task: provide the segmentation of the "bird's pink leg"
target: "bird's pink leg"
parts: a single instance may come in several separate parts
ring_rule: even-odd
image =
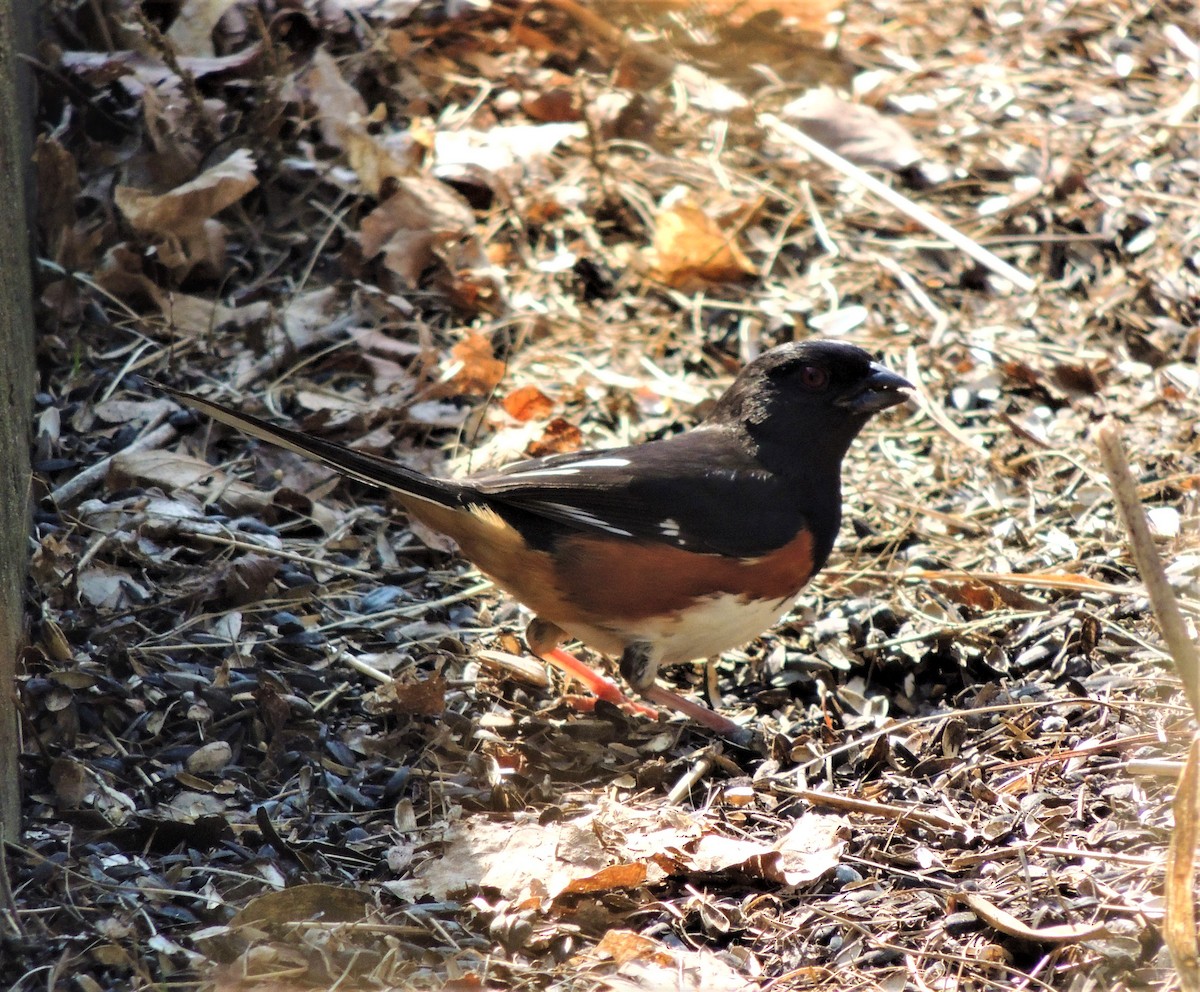
[[[530,650],[537,656],[552,664],[584,685],[598,698],[653,718],[657,717],[657,712],[654,708],[631,699],[623,693],[617,684],[600,674],[577,658],[557,646],[567,635],[556,625],[536,617],[527,627],[525,637]]]
[[[562,649],[555,648],[538,655],[543,659],[554,665],[583,684],[598,698],[653,718],[657,717],[657,711],[652,707],[629,698],[615,683],[598,673],[578,659]]]

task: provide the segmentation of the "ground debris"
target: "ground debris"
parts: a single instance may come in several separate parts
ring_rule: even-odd
[[[1192,11],[1183,5],[955,3],[937,9],[901,0],[680,5],[351,2],[292,4],[188,1],[174,5],[57,4],[40,66],[40,351],[30,628],[20,692],[24,719],[24,836],[7,861],[13,907],[0,927],[0,972],[28,988],[529,989],[1170,989],[1174,979],[1161,934],[1173,783],[1192,733],[1098,461],[1092,431],[1104,416],[1119,421],[1168,577],[1192,623],[1200,612],[1200,258],[1194,208],[1200,176]],[[767,756],[736,752],[688,726],[583,703],[523,651],[519,611],[380,495],[179,410],[154,384],[209,391],[221,401],[428,471],[452,474],[521,457],[656,437],[697,420],[737,367],[775,343],[816,334],[855,341],[919,384],[913,402],[871,426],[846,460],[844,529],[834,558],[779,629],[706,667],[678,668],[668,679],[764,730]],[[1027,293],[759,122],[791,116],[1036,285]]]

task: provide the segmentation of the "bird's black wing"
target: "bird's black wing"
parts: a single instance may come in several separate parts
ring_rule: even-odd
[[[722,429],[701,427],[670,438],[629,447],[554,456],[519,463],[462,480],[463,486],[503,512],[505,508],[547,519],[572,528],[638,540],[659,542],[691,551],[750,558],[775,550],[793,540],[801,526],[830,528],[826,508],[838,504],[838,479],[828,479],[829,498],[814,502],[799,495],[794,486],[762,468],[747,449]],[[527,521],[522,529],[536,542],[536,525]]]

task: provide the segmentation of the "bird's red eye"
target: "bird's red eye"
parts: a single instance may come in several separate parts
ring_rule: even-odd
[[[830,374],[828,369],[818,366],[808,365],[802,367],[799,371],[799,378],[802,385],[807,389],[813,391],[822,390],[828,386],[830,379]]]

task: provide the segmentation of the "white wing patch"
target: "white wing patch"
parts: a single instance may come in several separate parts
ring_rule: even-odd
[[[518,477],[523,478],[565,476],[576,475],[579,471],[579,467],[562,467],[551,469],[542,469],[527,471],[514,472],[508,473],[509,477]]]
[[[629,459],[620,457],[606,457],[582,461],[570,462],[550,468],[546,468],[527,470],[519,470],[508,473],[510,477],[526,478],[539,477],[572,476],[578,474],[581,470],[595,468],[616,468],[625,467],[630,464]]]
[[[667,518],[659,522],[659,529],[661,534],[667,537],[676,538],[680,536],[680,525],[674,518]]]
[[[552,508],[568,518],[579,522],[585,525],[598,528],[612,534],[625,537],[633,537],[632,532],[617,527],[597,516],[577,507],[555,502],[545,501],[542,505]]]

